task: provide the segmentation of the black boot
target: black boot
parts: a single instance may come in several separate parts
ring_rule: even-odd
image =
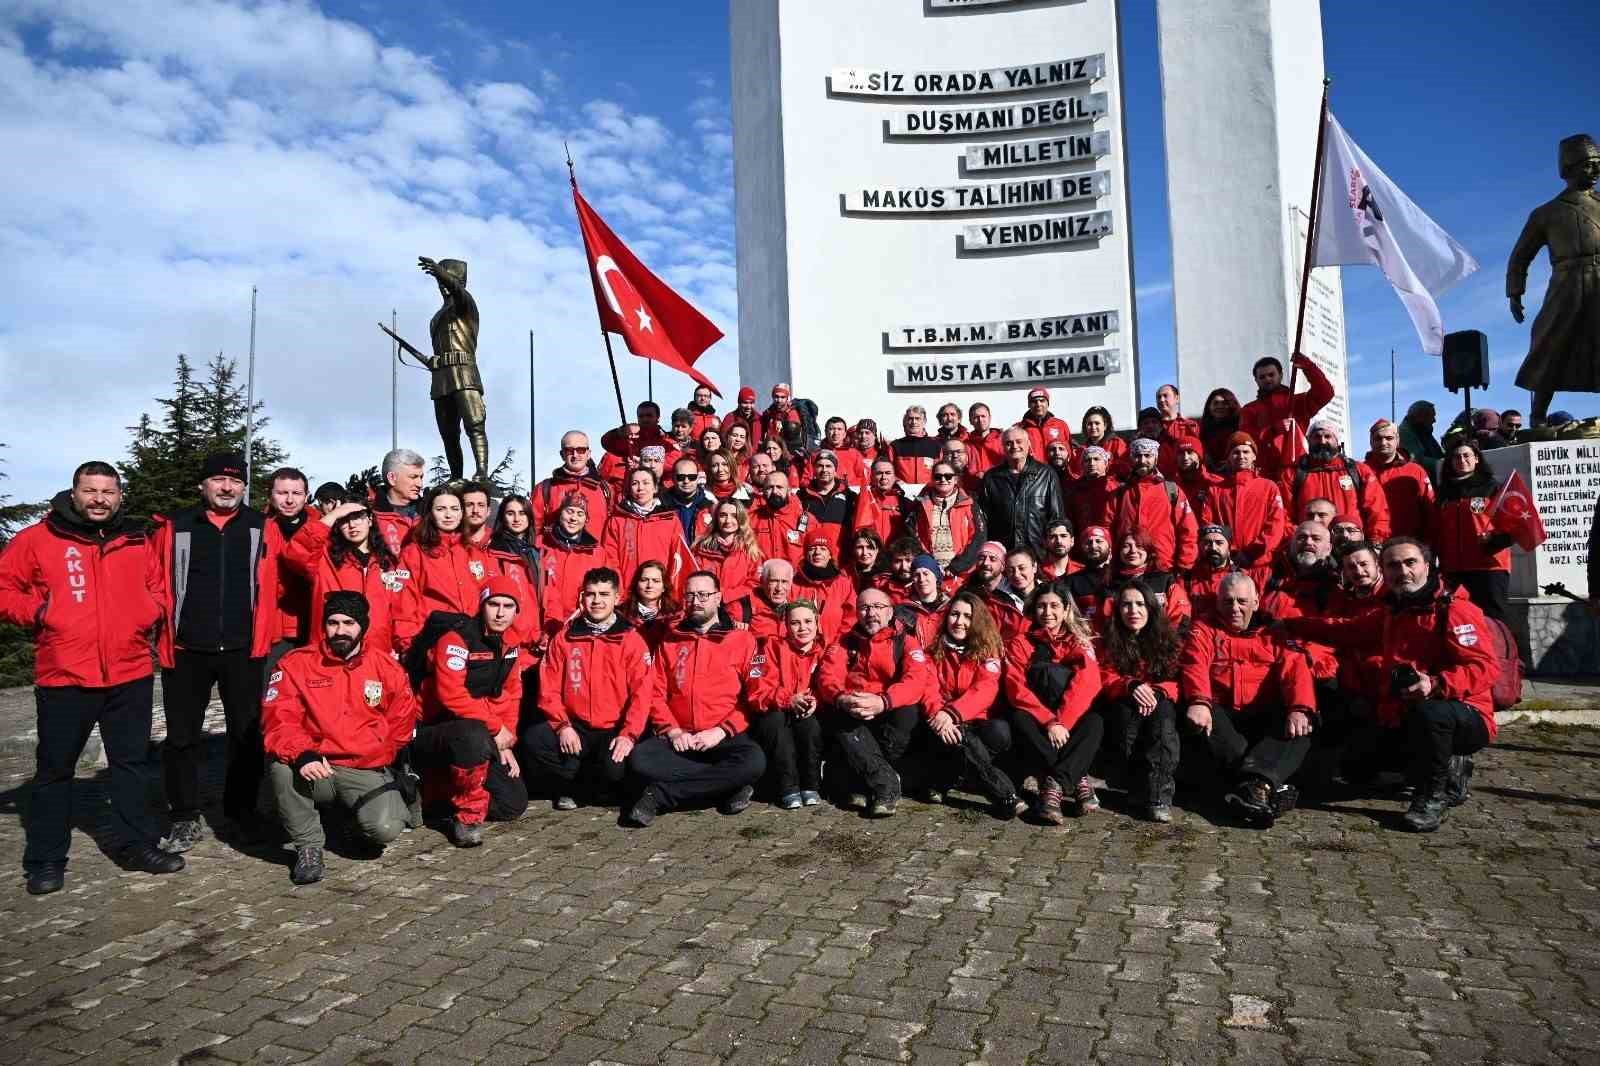
[[[117,855],[118,861],[125,869],[154,874],[168,874],[178,872],[185,868],[186,862],[180,854],[164,851],[147,843],[136,843],[123,848]]]
[[[291,873],[291,882],[296,885],[306,885],[318,882],[323,878],[325,871],[323,849],[316,847],[302,847],[296,849],[296,858]]]
[[[1474,768],[1471,756],[1452,756],[1449,761],[1444,796],[1449,807],[1461,806],[1470,795],[1470,782]]]
[[[50,894],[61,890],[64,886],[65,864],[51,864],[27,871],[26,890],[28,894],[36,896]]]
[[[1442,785],[1428,788],[1419,788],[1408,810],[1402,820],[1406,828],[1415,832],[1432,832],[1438,829],[1444,818],[1449,806]]]

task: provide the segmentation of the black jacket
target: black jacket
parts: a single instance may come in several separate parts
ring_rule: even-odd
[[[1008,550],[1026,546],[1036,550],[1049,523],[1066,517],[1060,477],[1054,469],[1029,457],[1021,473],[1014,473],[1006,464],[993,468],[985,474],[978,494],[977,503],[986,515],[988,538],[1005,544]]]

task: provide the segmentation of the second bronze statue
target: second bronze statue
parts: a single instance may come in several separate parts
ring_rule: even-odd
[[[464,459],[460,437],[464,429],[476,464],[474,479],[487,484],[489,452],[482,381],[475,361],[480,321],[477,305],[467,290],[467,264],[461,260],[418,257],[419,267],[436,281],[444,303],[431,319],[429,331],[433,355],[424,354],[380,322],[380,328],[432,373],[430,396],[452,481],[460,481],[464,475]]]

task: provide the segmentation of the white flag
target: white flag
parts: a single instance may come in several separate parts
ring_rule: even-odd
[[[1444,332],[1436,300],[1443,292],[1479,268],[1479,262],[1410,200],[1352,141],[1330,112],[1327,116],[1317,238],[1312,265],[1377,265],[1391,283],[1411,316],[1425,353],[1441,355]]]

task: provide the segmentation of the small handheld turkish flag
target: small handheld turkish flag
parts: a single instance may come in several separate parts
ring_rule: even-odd
[[[683,372],[720,396],[720,390],[693,366],[698,357],[724,334],[709,320],[646,267],[628,250],[573,185],[573,194],[588,259],[602,330],[621,335],[629,352]]]
[[[1541,517],[1519,472],[1513,470],[1490,506],[1490,518],[1494,528],[1513,537],[1515,543],[1525,551],[1533,551],[1548,538]]]

